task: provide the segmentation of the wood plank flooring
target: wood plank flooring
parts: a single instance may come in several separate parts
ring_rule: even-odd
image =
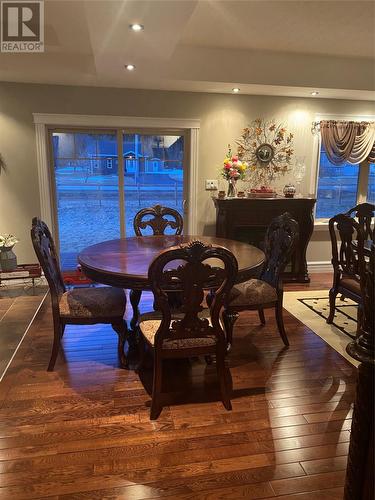
[[[46,286],[26,287],[22,286],[0,286],[0,381],[17,347],[30,323],[48,289]]]
[[[116,355],[116,335],[108,326],[67,327],[64,339],[64,354],[59,357],[54,373],[46,373],[52,338],[52,320],[47,299],[14,359],[0,387],[0,499],[42,498],[65,499],[144,499],[168,497],[174,499],[235,499],[342,500],[355,385],[355,368],[291,315],[285,311],[285,322],[291,345],[288,350],[282,346],[271,311],[266,317],[267,325],[261,328],[256,314],[244,312],[236,324],[233,350],[228,359],[233,379],[232,412],[227,412],[218,399],[215,366],[198,359],[167,364],[165,375],[170,405],[165,408],[157,421],[149,421],[151,371],[146,369],[141,378],[135,371],[118,369]],[[311,287],[329,287],[331,277],[314,275]],[[289,285],[290,290],[301,285]]]

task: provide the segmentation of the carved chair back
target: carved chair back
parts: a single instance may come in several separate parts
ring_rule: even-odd
[[[234,284],[238,270],[238,264],[234,255],[227,248],[207,246],[198,240],[185,245],[176,246],[166,250],[159,254],[150,265],[148,275],[154,295],[155,305],[162,315],[162,320],[155,337],[155,349],[161,348],[164,340],[199,338],[214,336],[224,349],[226,344],[225,335],[219,320],[220,311],[227,296]],[[172,321],[171,307],[168,300],[168,294],[172,291],[178,291],[182,296],[181,319]],[[215,290],[215,295],[210,307],[210,320],[200,317],[199,313],[203,310],[204,290]],[[207,259],[215,259],[211,264]]]
[[[299,227],[298,222],[293,219],[289,213],[285,213],[273,219],[267,230],[264,242],[265,262],[262,271],[260,275],[260,279],[268,283],[275,288],[280,288],[280,276],[286,266],[297,241],[299,233]]]
[[[357,220],[363,231],[363,235],[365,240],[367,239],[372,240],[374,239],[374,231],[375,220],[374,216],[375,212],[375,205],[370,203],[362,203],[350,209],[346,214],[351,217],[355,217]]]
[[[148,227],[150,227],[154,235],[163,235],[167,227],[169,227],[174,230],[174,234],[179,235],[182,233],[183,225],[183,219],[179,212],[171,208],[162,206],[158,204],[153,207],[145,208],[139,211],[135,216],[133,224],[136,236],[142,236],[142,230],[144,230]]]
[[[55,245],[52,236],[48,227],[45,223],[36,217],[32,219],[31,237],[34,249],[45,276],[49,285],[54,313],[58,310],[58,306],[61,295],[65,292],[65,286],[60,269]]]
[[[329,229],[332,247],[332,264],[334,269],[335,277],[339,278],[343,276],[355,279],[359,282],[362,262],[364,262],[364,234],[360,224],[354,219],[345,214],[338,214],[329,220]]]

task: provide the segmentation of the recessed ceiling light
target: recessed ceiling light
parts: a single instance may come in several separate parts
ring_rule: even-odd
[[[125,68],[129,71],[133,71],[135,69],[135,65],[131,64],[127,64],[126,66],[125,64]]]
[[[312,91],[311,94],[313,96],[315,96],[319,95],[319,91]]]
[[[240,92],[240,88],[233,88],[232,91],[234,93],[236,93]]]
[[[136,23],[135,24],[131,24],[130,23],[129,28],[132,30],[136,32],[142,31],[144,28],[144,26],[140,24]]]

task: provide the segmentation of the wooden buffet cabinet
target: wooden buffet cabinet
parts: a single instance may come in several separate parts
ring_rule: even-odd
[[[267,227],[273,218],[285,212],[289,212],[294,219],[299,223],[299,236],[296,248],[292,255],[291,260],[283,275],[283,281],[288,282],[309,282],[306,255],[307,247],[314,228],[313,210],[316,198],[286,198],[282,197],[272,198],[226,198],[222,199],[213,197],[216,210],[216,236],[226,238],[243,241],[262,248],[263,239]]]

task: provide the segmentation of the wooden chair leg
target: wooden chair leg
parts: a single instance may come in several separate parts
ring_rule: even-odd
[[[329,325],[330,324],[333,322],[335,311],[335,304],[337,293],[337,291],[333,288],[331,288],[329,292],[329,304],[330,310],[329,315],[326,321]]]
[[[219,380],[221,396],[224,407],[228,410],[232,410],[231,400],[230,400],[228,384],[227,385],[226,375],[225,358],[222,352],[216,354],[216,364],[218,380]]]
[[[53,371],[55,365],[59,350],[61,342],[61,338],[63,334],[65,327],[60,321],[56,320],[54,320],[54,339],[53,344],[52,351],[47,371]]]
[[[263,308],[259,308],[258,311],[259,318],[262,325],[265,325],[266,323],[265,319],[264,310]]]
[[[125,342],[127,338],[128,334],[126,322],[123,320],[117,323],[112,323],[112,327],[114,331],[118,334],[118,357],[120,364],[121,368],[126,368],[128,364],[128,361],[125,354]]]
[[[282,339],[285,345],[285,346],[289,346],[289,342],[285,330],[283,318],[283,311],[282,300],[278,300],[278,301],[275,306],[275,312],[276,320],[279,332]]]
[[[139,305],[141,297],[142,292],[139,290],[131,290],[130,293],[130,301],[132,306],[133,312],[133,316],[130,322],[130,325],[133,330],[137,328],[138,324],[139,315],[140,315],[139,309]]]
[[[152,390],[152,400],[150,414],[150,420],[156,420],[159,416],[162,410],[161,398],[162,384],[162,361],[160,357],[155,354],[154,359],[153,389]]]
[[[228,310],[224,310],[223,313],[223,320],[225,329],[227,344],[227,350],[230,350],[233,340],[233,331],[234,325],[239,316],[240,315],[236,312]]]
[[[137,372],[140,372],[144,367],[145,369],[146,348],[146,343],[142,334],[139,336],[138,347],[138,352],[139,360],[138,365],[136,369]]]

